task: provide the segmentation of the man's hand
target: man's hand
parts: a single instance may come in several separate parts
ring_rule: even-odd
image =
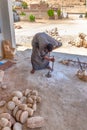
[[[55,60],[54,56],[53,58],[52,56],[50,59],[51,62],[54,62]]]
[[[49,61],[54,62],[55,60],[55,58],[54,57],[50,57],[46,56],[43,58]]]

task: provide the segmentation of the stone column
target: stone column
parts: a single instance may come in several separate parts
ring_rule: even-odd
[[[13,20],[12,4],[12,1],[10,0],[0,0],[1,7],[0,5],[1,9],[1,13],[2,23],[2,30],[3,36],[5,40],[9,40],[11,43],[13,48],[14,47],[15,49],[16,45],[15,40],[15,35],[13,23],[14,23]]]
[[[3,39],[2,28],[2,24],[1,11],[1,0],[0,2],[0,58],[2,58],[2,44],[1,44]]]

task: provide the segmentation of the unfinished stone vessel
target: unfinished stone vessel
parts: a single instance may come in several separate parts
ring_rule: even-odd
[[[37,116],[36,117],[32,117],[27,119],[27,127],[30,128],[39,128],[43,126],[44,126],[44,124],[45,122],[43,117]]]
[[[2,41],[3,53],[3,58],[9,59],[13,59],[15,55],[15,48],[12,48],[11,45],[10,41],[6,40],[4,40]]]
[[[79,70],[78,70],[76,75],[77,75],[78,78],[82,80],[87,82],[87,73],[84,69],[83,71]]]

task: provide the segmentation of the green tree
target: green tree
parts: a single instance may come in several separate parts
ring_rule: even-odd
[[[31,14],[30,16],[29,14],[29,20],[30,22],[34,22],[35,20],[35,16]]]
[[[47,13],[49,17],[50,18],[54,18],[54,10],[53,9],[49,9],[47,12]]]
[[[62,13],[60,8],[59,10],[58,8],[57,12],[58,18],[61,18],[61,13]]]
[[[28,4],[24,1],[23,0],[22,5],[23,9],[27,9],[28,8]]]
[[[25,16],[27,14],[25,12],[21,12],[20,14],[21,16]]]
[[[85,18],[87,18],[87,12],[85,12]]]

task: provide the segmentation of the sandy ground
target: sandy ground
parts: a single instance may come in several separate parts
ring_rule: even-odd
[[[23,28],[19,30],[17,29],[15,30],[17,43],[18,43],[18,37],[22,38],[22,36],[23,36],[31,38],[36,32],[43,31],[47,29],[53,28],[57,26],[59,30],[59,33],[62,38],[63,46],[59,48],[52,52],[52,54],[55,58],[56,60],[54,64],[54,70],[52,73],[52,77],[48,79],[45,75],[47,74],[48,70],[44,70],[36,71],[34,75],[30,74],[31,66],[30,57],[31,59],[31,45],[26,44],[26,46],[21,45],[17,47],[17,52],[15,57],[16,63],[13,67],[10,68],[5,71],[4,82],[7,86],[8,88],[5,90],[0,89],[1,95],[0,94],[0,99],[4,99],[8,100],[10,96],[9,92],[10,93],[15,90],[20,90],[22,91],[28,88],[30,89],[34,89],[38,90],[42,98],[42,102],[38,105],[37,112],[36,110],[35,115],[39,115],[44,117],[46,122],[44,127],[37,129],[40,130],[87,130],[87,83],[82,81],[77,78],[76,73],[79,67],[80,66],[76,65],[72,66],[73,65],[66,66],[59,63],[60,60],[67,59],[77,60],[77,56],[82,61],[87,62],[87,49],[80,47],[82,48],[73,47],[67,43],[70,39],[78,35],[79,32],[83,32],[87,34],[87,25],[86,27],[87,21],[85,20],[80,19],[82,20],[58,21],[52,21],[48,22],[48,21],[32,23],[17,23],[18,25],[20,24]],[[22,130],[30,130],[26,128],[25,128]]]

